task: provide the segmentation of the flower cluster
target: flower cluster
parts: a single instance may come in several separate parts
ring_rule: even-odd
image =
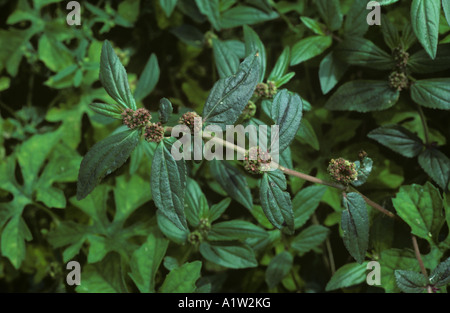
[[[211,228],[211,224],[208,218],[200,218],[200,223],[198,229],[202,232],[208,233]]]
[[[409,80],[406,74],[403,72],[393,71],[389,76],[389,83],[390,87],[399,91],[401,91],[409,87]]]
[[[121,115],[123,119],[123,124],[128,126],[130,129],[134,129],[145,125],[150,121],[151,117],[151,115],[149,111],[143,108],[141,108],[134,111],[131,109],[127,109],[121,113]]]
[[[156,123],[152,123],[148,124],[145,128],[144,135],[146,141],[159,143],[164,137],[164,128],[161,124],[160,122]]]
[[[266,171],[270,170],[271,156],[267,151],[263,151],[260,147],[251,147],[244,157],[244,169],[253,174],[261,174]]]
[[[202,127],[201,117],[195,112],[187,112],[180,117],[179,122],[181,124],[186,125],[190,129],[192,133],[196,133],[201,131]],[[200,123],[197,122],[201,121],[200,122]]]
[[[201,242],[203,241],[203,237],[201,233],[198,231],[192,231],[188,236],[188,242],[193,245],[197,245]]]
[[[256,106],[254,102],[250,101],[248,101],[248,102],[241,114],[240,119],[244,120],[244,121],[249,119],[253,117],[255,115],[256,111]]]
[[[409,59],[409,53],[405,51],[404,51],[402,47],[398,47],[393,50],[392,54],[396,63],[396,67],[400,69],[405,69]]]
[[[327,170],[330,175],[335,181],[348,185],[348,184],[357,180],[358,175],[355,163],[349,161],[342,158],[332,159],[329,164]]]
[[[274,82],[270,81],[268,81],[267,84],[262,82],[257,84],[255,88],[254,95],[254,96],[259,97],[272,98],[277,92],[277,88]]]

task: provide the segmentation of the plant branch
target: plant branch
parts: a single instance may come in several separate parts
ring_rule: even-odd
[[[433,291],[430,285],[429,284],[429,277],[426,269],[423,262],[419,248],[417,240],[417,237],[414,235],[412,235],[412,241],[415,253],[416,259],[417,259],[422,272],[427,282],[427,289],[428,293],[433,293]]]

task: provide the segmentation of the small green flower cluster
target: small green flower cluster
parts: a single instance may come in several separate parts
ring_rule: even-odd
[[[407,71],[406,69],[409,58],[409,53],[405,51],[402,47],[398,47],[393,50],[392,54],[396,63],[394,71],[389,75],[389,84],[391,88],[401,91],[409,87],[410,83],[409,79],[407,75]]]
[[[151,117],[151,115],[149,111],[143,108],[138,109],[135,111],[131,109],[127,108],[126,110],[121,113],[121,115],[123,119],[123,124],[127,126],[131,129],[133,129],[144,126],[145,125],[150,121]]]
[[[190,129],[192,133],[196,133],[201,131],[202,127],[202,123],[196,123],[195,118],[199,118],[201,119],[200,115],[199,115],[195,112],[187,112],[180,117],[179,122],[181,124],[186,125]]]
[[[145,127],[144,136],[145,140],[149,142],[154,142],[158,143],[161,142],[164,137],[164,128],[161,124],[160,122],[156,123],[150,123]]]
[[[269,153],[263,150],[259,147],[251,147],[244,157],[244,169],[253,174],[261,174],[266,171],[270,170],[271,157]]]
[[[342,158],[332,159],[331,160],[327,169],[327,170],[331,177],[336,181],[347,185],[353,181],[357,180],[358,175],[355,163],[349,161]]]
[[[248,101],[248,102],[241,114],[240,117],[243,121],[247,120],[251,118],[255,115],[256,111],[256,106],[254,102],[250,101]]]
[[[389,83],[390,87],[399,91],[401,91],[409,87],[409,80],[407,76],[404,72],[400,72],[394,71],[389,76]]]
[[[254,95],[255,97],[259,97],[272,98],[277,92],[277,88],[274,82],[270,81],[268,81],[267,84],[262,82],[257,84],[255,88]]]

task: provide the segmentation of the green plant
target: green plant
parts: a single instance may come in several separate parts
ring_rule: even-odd
[[[366,1],[337,0],[297,1],[153,1],[149,3],[129,0],[117,5],[107,1],[96,6],[86,2],[88,14],[81,27],[69,31],[61,26],[50,28],[53,14],[61,14],[61,5],[19,1],[6,21],[8,25],[30,21],[34,27],[0,29],[0,38],[11,38],[22,54],[12,55],[7,48],[0,49],[0,58],[8,75],[0,78],[10,90],[10,76],[24,78],[19,66],[23,54],[30,65],[29,85],[55,91],[49,105],[37,106],[38,95],[28,94],[24,108],[11,107],[11,94],[0,99],[7,118],[0,117],[0,130],[4,133],[0,179],[1,275],[12,281],[17,273],[31,273],[36,284],[49,277],[56,282],[53,290],[67,290],[64,284],[64,264],[75,259],[82,263],[82,284],[74,289],[78,292],[105,292],[330,291],[342,289],[364,292],[445,292],[449,281],[450,222],[448,137],[449,83],[449,37],[443,38],[450,30],[444,19],[450,12],[444,0],[380,1],[383,6],[381,26],[368,27]],[[267,136],[279,135],[279,160],[273,159],[274,149],[259,137],[255,147],[238,145],[225,134],[228,125],[267,126]],[[381,286],[365,285],[368,261],[380,262]],[[159,46],[130,41],[122,48],[128,33],[140,38],[149,28],[156,31],[149,36],[153,44],[170,37]],[[232,160],[208,158],[225,149],[233,152]],[[183,138],[191,140],[192,149],[182,146],[184,158],[175,157]],[[33,266],[37,259],[43,266]]]

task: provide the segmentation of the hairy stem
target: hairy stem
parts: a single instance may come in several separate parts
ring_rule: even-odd
[[[423,262],[419,248],[417,240],[417,237],[414,235],[412,235],[412,241],[415,253],[416,259],[417,259],[422,272],[427,282],[427,289],[428,293],[433,293],[433,291],[430,285],[429,284],[429,277],[426,269]]]

